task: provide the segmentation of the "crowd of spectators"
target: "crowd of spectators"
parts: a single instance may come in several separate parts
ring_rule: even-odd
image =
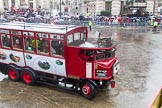
[[[71,16],[67,14],[65,15],[61,15],[61,17],[58,15],[53,16],[49,13],[48,13],[43,9],[39,9],[38,7],[37,11],[35,11],[31,8],[27,8],[29,9],[19,9],[10,11],[10,12],[6,10],[1,16],[0,22],[11,21],[16,21],[32,23],[39,23],[56,24],[77,24],[75,25],[81,24],[88,25],[88,21],[90,20],[96,25],[107,25],[116,26],[114,25],[123,26],[148,26],[148,25],[152,26],[154,21],[156,20],[160,26],[161,24],[162,26],[162,18],[159,16],[140,17],[129,17],[118,15],[120,16],[108,16],[110,17],[104,16],[96,16],[90,17],[92,16],[85,17],[87,16],[81,15]]]
[[[107,17],[101,16],[103,17],[98,17],[94,19],[94,21],[96,24],[109,25],[113,25],[128,26],[144,26],[153,25],[153,23],[155,20],[160,24],[158,25],[162,24],[162,18],[157,16],[143,17],[133,17],[119,16]]]

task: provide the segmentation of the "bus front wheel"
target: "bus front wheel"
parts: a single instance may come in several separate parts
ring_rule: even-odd
[[[85,96],[85,98],[90,100],[96,97],[97,91],[95,86],[91,83],[87,81],[86,81],[82,83],[81,86],[81,93],[84,98]]]
[[[32,72],[28,70],[22,70],[22,79],[24,82],[25,83],[29,85],[33,85],[35,82],[35,78]]]
[[[7,69],[7,73],[10,80],[15,81],[19,81],[20,79],[20,74],[18,70],[16,68],[9,66]]]

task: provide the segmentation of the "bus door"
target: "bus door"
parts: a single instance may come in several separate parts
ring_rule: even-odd
[[[82,60],[80,56],[80,52],[85,48],[80,47],[80,45],[84,43],[86,39],[87,34],[85,33],[87,33],[86,30],[81,30],[83,31],[77,32],[75,30],[75,33],[69,34],[67,37],[67,42],[66,55],[65,55],[67,59],[66,60],[67,72],[68,76],[76,77],[80,77],[85,78],[86,76],[86,61]]]
[[[79,56],[80,48],[72,47],[67,47],[67,52],[66,56],[67,60],[66,58],[67,70],[67,75],[73,77],[85,77],[85,69],[86,63],[84,61],[83,62]]]

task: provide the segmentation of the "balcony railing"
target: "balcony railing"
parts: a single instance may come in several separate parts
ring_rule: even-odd
[[[133,6],[141,6],[144,7],[142,6],[147,6],[147,3],[133,3]]]
[[[146,8],[147,7],[147,3],[146,2],[144,3],[135,3],[129,4],[129,7],[132,8]]]

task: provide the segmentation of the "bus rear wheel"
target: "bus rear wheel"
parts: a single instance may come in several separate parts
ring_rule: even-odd
[[[22,79],[24,82],[25,83],[29,85],[33,85],[35,82],[35,78],[32,72],[28,70],[22,70]]]
[[[81,86],[81,93],[84,98],[85,96],[85,98],[90,100],[96,97],[97,93],[96,87],[94,85],[87,81],[86,81],[82,83]]]
[[[10,80],[15,81],[19,81],[20,79],[20,74],[18,70],[16,68],[12,67],[8,67],[7,69],[7,73]]]

